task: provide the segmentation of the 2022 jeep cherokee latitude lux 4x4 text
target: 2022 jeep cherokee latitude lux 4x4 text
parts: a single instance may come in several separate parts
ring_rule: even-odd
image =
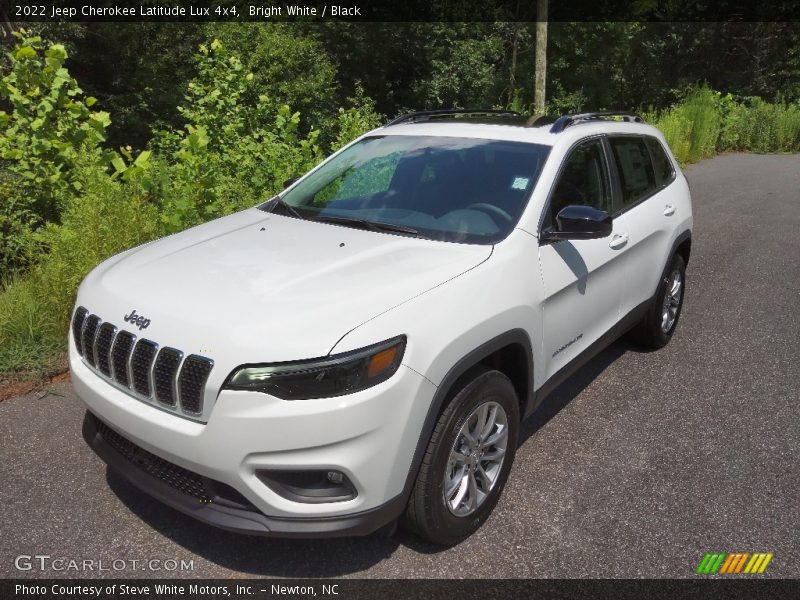
[[[478,529],[496,505],[514,459],[520,423],[556,385],[605,344],[630,329],[645,344],[657,348],[669,342],[680,317],[693,217],[688,186],[660,133],[631,114],[615,121],[600,113],[565,116],[553,123],[529,125],[514,115],[411,113],[354,141],[266,203],[119,254],[95,268],[80,286],[70,334],[70,361],[75,389],[87,406],[83,437],[108,464],[154,497],[201,520],[230,530],[267,535],[310,536],[367,534],[398,520],[432,542],[452,545]]]

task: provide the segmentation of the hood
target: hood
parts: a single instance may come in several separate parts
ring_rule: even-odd
[[[234,366],[245,363],[286,361],[325,356],[342,336],[364,322],[471,269],[489,257],[493,247],[439,242],[307,221],[250,209],[151,243],[109,259],[94,270],[80,287],[78,303],[117,327],[185,352],[202,354]],[[123,320],[134,311],[142,317],[135,325]]]

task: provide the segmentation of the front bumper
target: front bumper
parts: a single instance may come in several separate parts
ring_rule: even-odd
[[[318,400],[286,401],[255,392],[222,391],[217,398],[207,424],[188,420],[133,398],[96,375],[82,361],[71,345],[70,358],[74,388],[91,413],[111,429],[139,448],[200,477],[233,488],[245,501],[246,507],[214,502],[201,503],[139,469],[107,443],[89,416],[83,432],[90,446],[111,466],[138,487],[162,501],[198,519],[231,530],[268,535],[307,536],[368,534],[398,516],[404,508],[406,484],[425,417],[437,387],[414,371],[402,366],[392,378],[374,387],[352,395]],[[347,501],[309,504],[294,501],[277,494],[255,474],[261,470],[336,469],[347,475],[357,492],[356,497]]]
[[[100,458],[131,484],[165,504],[205,523],[236,533],[280,537],[330,537],[368,535],[398,517],[404,509],[406,499],[403,494],[376,508],[349,515],[312,518],[271,518],[258,511],[252,504],[236,502],[225,489],[219,497],[212,491],[221,487],[219,483],[202,478],[205,488],[214,499],[207,501],[201,501],[156,477],[134,464],[108,440],[109,436],[102,433],[97,418],[87,410],[83,426],[83,438]]]

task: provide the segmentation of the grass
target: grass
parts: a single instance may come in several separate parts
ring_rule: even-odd
[[[37,282],[35,276],[7,282],[0,296],[0,374],[13,374],[27,378],[41,378],[58,369],[59,364],[63,363],[63,356],[67,333],[52,316],[50,305],[37,288]]]

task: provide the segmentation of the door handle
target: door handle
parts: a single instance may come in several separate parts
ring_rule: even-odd
[[[676,211],[675,207],[670,204],[665,205],[664,213],[662,213],[666,216],[672,216]]]
[[[629,238],[627,234],[615,234],[609,243],[609,246],[613,249],[617,249],[621,248],[627,244]]]

